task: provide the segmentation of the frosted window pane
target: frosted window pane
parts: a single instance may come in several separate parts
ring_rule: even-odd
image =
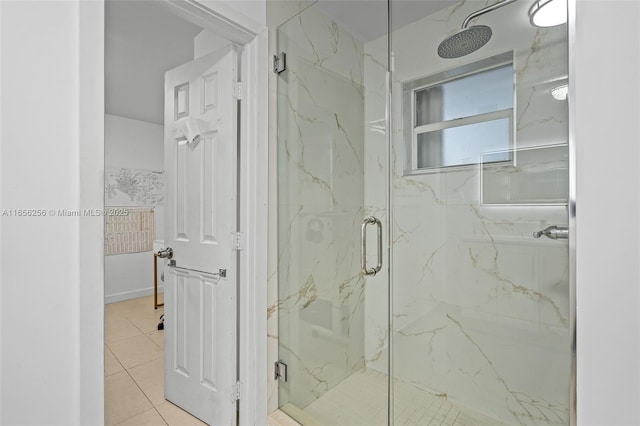
[[[417,168],[430,168],[455,166],[480,163],[482,155],[497,151],[501,152],[491,156],[491,161],[506,161],[510,159],[508,150],[510,143],[510,128],[509,117],[496,120],[467,125],[419,134],[417,136]]]
[[[508,109],[512,108],[514,95],[513,82],[513,69],[512,64],[503,66],[457,79],[416,92],[415,96],[416,126],[473,116],[480,114]]]

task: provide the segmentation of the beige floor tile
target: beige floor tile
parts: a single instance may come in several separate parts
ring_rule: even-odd
[[[166,425],[163,419],[160,415],[155,408],[144,412],[123,422],[118,424],[118,426],[162,426]]]
[[[157,325],[160,317],[164,312],[163,306],[154,310],[153,299],[153,295],[110,304],[106,306],[107,316],[113,316],[127,319],[139,329],[144,332],[157,330]]]
[[[156,407],[156,408],[165,421],[170,426],[196,426],[207,425],[203,422],[169,402],[166,402]]]
[[[114,314],[125,317],[130,314],[134,314],[137,312],[150,309],[153,310],[153,296],[147,296],[143,297],[110,304],[106,305],[105,308],[107,315]]]
[[[104,369],[105,373],[105,377],[110,375],[125,370],[107,346],[105,344],[104,349],[104,359],[105,365]]]
[[[107,345],[124,368],[128,369],[162,357],[163,353],[162,349],[155,344],[146,334],[141,334],[136,336],[112,342],[108,342]]]
[[[155,330],[157,331],[148,332],[146,333],[149,338],[161,348],[164,348],[164,331],[162,330]]]
[[[114,425],[144,412],[152,408],[151,404],[129,375],[124,371],[114,374],[105,378],[105,425]]]
[[[105,347],[105,402],[106,420],[109,425],[119,422],[123,425],[164,425],[168,423],[174,425],[205,425],[201,421],[164,400],[163,361],[164,331],[157,331],[157,325],[164,308],[153,309],[153,296],[106,305],[106,320],[109,325],[110,337]],[[135,404],[141,400],[146,401],[143,409]],[[121,401],[123,393],[130,401]],[[131,388],[129,392],[121,387]],[[148,407],[157,404],[156,408]],[[144,334],[141,329],[147,330]]]
[[[160,321],[160,317],[163,313],[163,309],[161,308],[154,310],[152,306],[146,309],[127,314],[126,318],[134,324],[138,328],[142,331],[146,333],[147,332],[157,331],[157,326]]]
[[[163,369],[163,358],[158,359],[132,368],[128,370],[128,372],[154,406],[160,405],[165,402],[164,396]]]
[[[105,342],[113,342],[138,335],[142,333],[140,329],[135,326],[132,322],[125,318],[117,315],[107,315],[105,321]]]

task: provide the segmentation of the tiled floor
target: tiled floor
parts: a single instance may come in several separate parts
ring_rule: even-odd
[[[295,408],[290,413],[285,405],[282,409],[294,418],[303,417],[302,423],[307,424],[363,426],[387,425],[387,376],[374,370],[365,369],[355,373],[298,413]],[[394,425],[442,425],[453,426],[476,425],[502,425],[503,423],[480,414],[441,397],[431,394],[397,379],[394,384]]]
[[[164,309],[153,310],[153,297],[145,297],[106,305],[105,366],[105,424],[139,426],[148,425],[191,426],[206,424],[164,399],[163,374],[163,331],[157,331],[157,324]],[[307,425],[363,425],[370,426],[386,424],[386,376],[373,370],[363,370],[355,373],[301,411],[289,404],[282,407],[283,411]],[[496,421],[459,406],[441,397],[435,396],[398,380],[394,384],[395,400],[395,425],[498,425]],[[299,424],[283,413],[278,411],[269,416],[268,425],[290,426]]]
[[[157,331],[157,325],[164,308],[153,309],[153,297],[151,296],[106,305],[105,366],[105,425],[126,425],[135,426],[152,425],[187,426],[206,424],[164,399],[163,372],[163,331]]]

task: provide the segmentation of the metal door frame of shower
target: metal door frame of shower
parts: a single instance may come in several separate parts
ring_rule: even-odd
[[[575,87],[573,81],[575,74],[575,57],[570,53],[575,45],[576,35],[576,0],[567,0],[568,14],[567,27],[568,87],[568,97],[567,95],[569,121],[568,132],[569,168],[569,198],[568,202],[569,254],[569,327],[571,364],[570,397],[569,405],[570,411],[570,426],[577,426],[577,336],[576,332],[577,326],[576,322],[577,316],[577,286],[576,239],[576,186],[577,181],[575,127],[576,117]]]

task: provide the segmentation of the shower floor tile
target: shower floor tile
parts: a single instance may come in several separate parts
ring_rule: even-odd
[[[312,423],[330,426],[382,426],[387,424],[387,376],[374,370],[364,369],[353,374],[321,397],[302,410],[305,416],[314,419]],[[394,384],[394,393],[396,402],[394,406],[394,425],[433,425],[464,426],[468,425],[491,426],[502,425],[503,423],[457,404],[443,397],[434,395],[397,379]]]

